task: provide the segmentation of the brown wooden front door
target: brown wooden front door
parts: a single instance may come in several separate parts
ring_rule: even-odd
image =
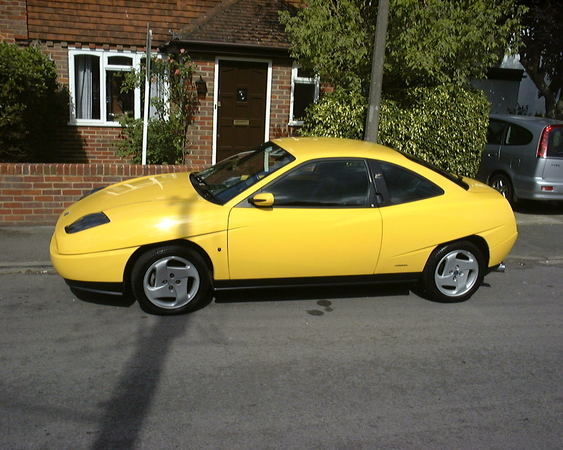
[[[268,63],[233,61],[219,61],[219,91],[217,139],[217,162],[241,151],[247,150],[264,142],[265,132],[267,86]]]

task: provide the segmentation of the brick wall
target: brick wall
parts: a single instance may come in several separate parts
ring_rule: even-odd
[[[270,128],[269,133],[271,139],[289,136],[293,134],[294,128],[288,126],[290,110],[291,90],[291,79],[292,63],[287,60],[274,60],[272,66],[272,86],[270,110]]]
[[[5,41],[13,43],[17,40],[24,40],[28,38],[27,17],[26,0],[0,0],[0,41]]]
[[[12,164],[0,163],[0,226],[27,225],[53,225],[61,212],[87,192],[97,187],[104,186],[127,179],[146,175],[193,170],[200,167],[156,165],[146,166],[123,164]]]
[[[197,113],[193,123],[188,130],[188,147],[190,154],[187,159],[193,164],[210,165],[212,161],[213,134],[214,88],[215,57],[210,55],[206,56],[200,56],[192,60],[195,67],[194,81],[198,81],[200,76],[206,82],[208,93],[199,96],[199,103]]]

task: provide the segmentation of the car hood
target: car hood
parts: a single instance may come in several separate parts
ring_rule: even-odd
[[[173,173],[132,179],[105,188],[82,199],[65,210],[61,215],[57,223],[55,233],[59,253],[64,254],[77,254],[120,249],[223,231],[227,228],[227,209],[203,199],[192,186],[187,173]],[[102,211],[110,219],[109,223],[98,226],[71,234],[66,233],[64,228],[84,216]]]

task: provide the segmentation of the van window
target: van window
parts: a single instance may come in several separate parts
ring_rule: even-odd
[[[530,143],[533,137],[532,133],[520,126],[514,124],[510,124],[507,133],[506,138],[505,145],[526,145]]]
[[[491,119],[488,126],[487,133],[487,144],[495,144],[499,145],[501,144],[504,131],[508,123],[492,119]]]
[[[547,155],[549,157],[563,158],[563,126],[553,126],[550,132],[549,137]]]

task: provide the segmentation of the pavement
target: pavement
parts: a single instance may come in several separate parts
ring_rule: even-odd
[[[11,273],[26,273],[30,272],[37,273],[55,273],[50,261],[49,250],[49,245],[54,226],[24,226],[19,227],[0,227],[0,274]]]
[[[517,208],[515,215],[517,220],[520,236],[506,262],[510,268],[510,262],[521,264],[528,262],[559,265],[563,264],[563,209],[549,205],[545,206],[541,204],[527,204]],[[26,227],[0,227],[0,274],[11,273],[55,273],[49,258],[49,243],[55,226],[30,226]]]

